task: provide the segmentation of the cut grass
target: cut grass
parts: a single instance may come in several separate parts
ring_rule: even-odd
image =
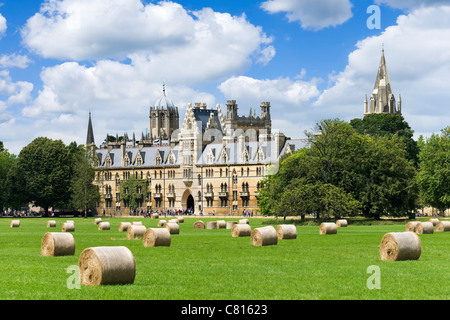
[[[193,230],[193,223],[200,218],[185,218],[185,223],[180,224],[180,234],[172,236],[170,247],[144,247],[141,239],[128,240],[125,232],[118,232],[118,226],[121,221],[141,220],[146,227],[157,227],[157,220],[132,218],[102,218],[111,223],[111,230],[99,230],[93,219],[75,218],[75,255],[60,257],[43,257],[40,252],[41,240],[46,232],[60,232],[64,219],[57,219],[57,228],[47,228],[45,218],[21,219],[20,228],[9,228],[10,219],[0,218],[0,299],[43,300],[213,300],[362,300],[386,300],[419,299],[448,300],[450,296],[449,280],[450,232],[420,235],[422,246],[422,254],[419,260],[386,262],[379,259],[379,244],[383,235],[388,232],[405,230],[405,223],[364,225],[350,225],[346,228],[339,228],[337,235],[319,235],[319,225],[297,225],[298,237],[294,240],[279,240],[277,246],[253,247],[249,237],[232,238],[230,229],[205,230]],[[133,285],[86,287],[81,285],[80,289],[69,289],[67,283],[75,275],[66,271],[73,265],[77,265],[79,256],[84,249],[92,246],[126,246],[132,251],[136,264],[136,277]],[[368,289],[366,282],[371,275],[366,269],[373,265],[380,267],[381,289]],[[252,228],[267,225],[268,219],[249,218]],[[203,222],[219,219],[202,218]],[[277,223],[286,223],[281,219]],[[230,218],[224,220],[239,220]]]

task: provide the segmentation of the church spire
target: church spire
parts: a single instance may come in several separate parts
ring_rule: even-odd
[[[95,144],[93,130],[92,122],[91,117],[91,112],[89,112],[89,116],[88,127],[87,134],[86,145],[93,145]]]

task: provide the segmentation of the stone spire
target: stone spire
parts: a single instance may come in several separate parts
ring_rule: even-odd
[[[397,110],[396,105],[395,98],[392,91],[391,85],[386,63],[384,52],[384,47],[383,47],[377,75],[374,86],[372,94],[370,99],[370,103],[367,107],[367,101],[365,98],[364,105],[364,114],[375,113],[382,113],[401,114],[401,109]]]
[[[95,141],[94,138],[92,122],[91,117],[91,112],[89,112],[89,116],[88,127],[87,134],[86,145],[95,145]]]

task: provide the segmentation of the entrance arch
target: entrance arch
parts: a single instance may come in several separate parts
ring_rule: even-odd
[[[182,204],[182,208],[183,210],[187,209],[191,209],[191,213],[193,214],[195,210],[195,203],[194,198],[191,193],[189,189],[186,189],[182,196],[181,200]]]

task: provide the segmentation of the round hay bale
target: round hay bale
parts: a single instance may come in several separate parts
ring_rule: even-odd
[[[420,221],[411,221],[406,224],[406,230],[404,231],[409,231],[414,232],[416,231],[416,227],[419,222]]]
[[[282,239],[296,239],[297,237],[297,229],[295,225],[291,224],[281,224],[283,225],[278,225],[276,228],[277,236],[279,240]]]
[[[235,224],[238,224],[238,222],[234,221],[227,221],[226,224],[226,229],[232,229]]]
[[[80,273],[80,280],[83,285],[90,286],[104,285],[125,284],[130,284],[134,283],[135,275],[135,262],[134,257],[130,250],[123,246],[113,246],[109,247],[96,247],[86,248],[81,254],[78,262]]]
[[[416,227],[416,231],[414,231],[418,234],[432,234],[434,230],[434,227],[432,222],[419,222]]]
[[[225,229],[226,227],[226,221],[224,220],[218,220],[217,223],[217,229]]]
[[[184,217],[182,216],[178,216],[177,219],[178,223],[184,223]]]
[[[157,213],[153,213],[155,214],[151,214],[151,218],[156,219],[157,219],[161,216]]]
[[[167,221],[170,223],[174,223],[178,224],[179,223],[178,219],[171,219]]]
[[[123,232],[127,231],[129,227],[131,227],[132,224],[129,222],[120,222],[119,225],[118,230],[119,232]]]
[[[100,222],[98,225],[98,230],[110,230],[110,223],[108,222]]]
[[[170,234],[179,234],[179,227],[178,223],[169,222],[165,224],[163,228],[165,228],[169,230]]]
[[[44,256],[59,256],[74,255],[75,251],[75,243],[73,235],[71,233],[59,232],[47,232],[44,236],[41,243],[41,254]]]
[[[251,236],[251,231],[252,233],[251,227],[247,224],[236,224],[238,223],[234,224],[231,230],[231,233],[232,237],[246,237]]]
[[[381,260],[386,261],[414,260],[420,259],[421,251],[421,246],[420,239],[415,232],[405,231],[407,232],[393,232],[385,234],[382,239],[380,245],[380,254]]]
[[[142,222],[143,221],[134,221],[133,220],[132,225],[143,225]]]
[[[208,221],[207,224],[207,229],[217,229],[217,221]]]
[[[334,223],[330,223],[324,222],[323,224],[322,222],[319,228],[319,231],[320,235],[331,234],[337,234],[337,225]]]
[[[170,246],[171,242],[171,236],[170,231],[166,228],[148,228],[145,232],[143,238],[143,243],[144,247],[169,246]]]
[[[239,222],[239,224],[249,224],[249,220],[247,219],[240,219]]]
[[[339,227],[347,227],[348,225],[348,223],[346,219],[340,219],[336,221],[336,226]]]
[[[163,226],[168,222],[165,220],[159,220],[157,225],[159,226]]]
[[[253,246],[259,246],[276,245],[278,241],[277,233],[275,228],[272,226],[265,226],[267,227],[262,227],[253,229],[251,233],[251,241]]]
[[[142,225],[132,225],[127,228],[127,238],[130,239],[142,238],[146,230],[146,227]]]
[[[10,225],[10,227],[14,228],[15,227],[20,227],[20,220],[11,220]]]
[[[64,222],[69,223],[75,224],[74,223],[74,221],[72,220],[67,220]]]
[[[96,218],[94,221],[95,224],[98,224],[103,221],[102,220],[101,218]]]
[[[64,224],[63,222],[62,228],[62,232],[74,232],[75,230],[75,228],[74,223],[66,222]]]
[[[195,222],[193,226],[195,230],[196,229],[205,229],[205,225],[203,221],[199,220]]]
[[[436,225],[439,221],[439,219],[435,218],[431,218],[430,220],[429,218],[429,222],[430,222],[434,225],[432,226],[436,226]]]
[[[56,227],[56,221],[54,220],[51,220],[47,221],[47,227]]]
[[[450,221],[441,221],[436,224],[436,232],[443,232],[450,231]]]

